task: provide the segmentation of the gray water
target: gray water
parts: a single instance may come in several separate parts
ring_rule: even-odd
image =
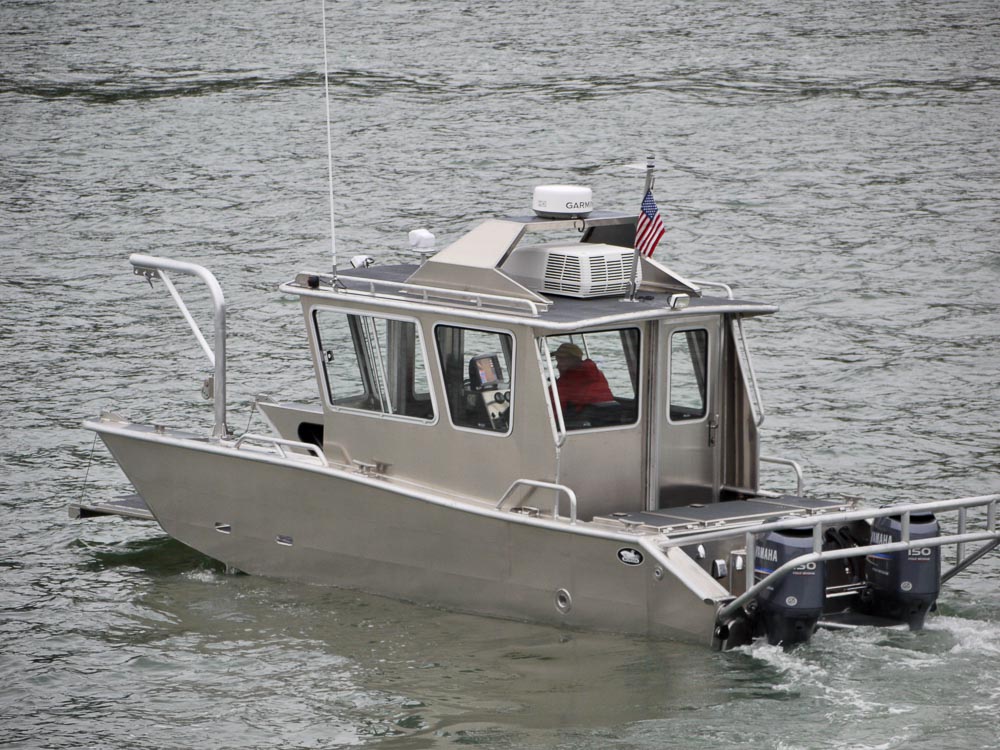
[[[212,410],[197,393],[208,367],[165,292],[130,276],[129,252],[160,254],[203,263],[219,276],[230,304],[230,422],[235,428],[262,427],[249,404],[260,391],[300,401],[316,398],[297,304],[275,290],[297,270],[328,270],[330,249],[319,5],[313,2],[4,1],[0,6],[0,600],[0,746],[65,748],[434,747],[539,748],[994,748],[1000,745],[1000,554],[951,582],[925,632],[824,633],[791,654],[759,644],[722,655],[694,646],[464,616],[358,594],[235,575],[137,521],[69,521],[67,502],[114,497],[129,485],[79,422],[109,408],[139,419],[209,428]],[[656,256],[683,274],[731,282],[741,295],[780,305],[781,314],[749,325],[766,406],[765,451],[802,461],[812,494],[877,501],[933,499],[1000,491],[1000,218],[1000,10],[995,2],[669,2],[330,2],[329,15],[337,239],[342,257],[364,252],[384,261],[406,257],[406,232],[425,225],[445,244],[481,218],[524,210],[536,183],[590,184],[601,208],[636,210],[643,176],[622,166],[654,152],[661,168],[655,191],[669,229]],[[208,316],[203,294],[188,284],[199,315]],[[789,476],[775,471],[768,485],[788,488]]]

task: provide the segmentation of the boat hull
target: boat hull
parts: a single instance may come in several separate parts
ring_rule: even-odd
[[[174,436],[145,428],[91,422],[167,534],[209,556],[249,574],[278,577],[354,589],[458,611],[579,628],[659,636],[711,644],[716,607],[698,598],[689,587],[647,558],[639,563],[622,549],[636,549],[636,538],[579,524],[494,510],[488,503],[449,498],[387,480],[262,452],[234,449],[218,442]]]

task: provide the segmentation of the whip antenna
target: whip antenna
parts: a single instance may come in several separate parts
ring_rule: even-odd
[[[336,280],[337,268],[336,230],[335,223],[333,179],[332,139],[332,130],[330,108],[329,66],[328,61],[326,19],[326,0],[321,0],[322,14],[323,55],[324,63],[324,82],[326,117],[328,169],[328,181],[330,217],[332,264],[332,272]]]

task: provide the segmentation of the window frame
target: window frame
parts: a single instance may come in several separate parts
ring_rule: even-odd
[[[712,409],[712,369],[713,357],[711,343],[711,332],[709,328],[699,325],[691,325],[687,327],[672,329],[669,335],[667,345],[668,355],[666,393],[666,418],[668,423],[672,425],[692,425],[701,423],[708,419]],[[703,414],[697,418],[679,419],[673,419],[671,412],[672,408],[673,376],[673,339],[675,335],[691,333],[691,332],[702,331],[705,335],[705,388],[703,398]]]
[[[425,334],[419,318],[395,314],[389,314],[379,311],[322,305],[313,305],[310,309],[312,324],[314,360],[321,369],[323,382],[322,395],[324,406],[332,412],[366,416],[371,418],[386,419],[427,426],[434,425],[440,420],[435,390],[430,371],[427,347],[425,341]],[[419,346],[424,365],[424,378],[427,383],[432,412],[432,416],[428,418],[393,413],[382,410],[363,409],[334,403],[331,397],[330,374],[323,355],[322,342],[318,316],[320,313],[362,317],[413,324],[416,334],[415,346]],[[360,367],[368,367],[371,363],[362,363],[352,333],[350,343],[354,350],[354,355]]]
[[[514,411],[516,403],[517,352],[518,348],[517,337],[513,330],[483,325],[477,325],[442,319],[434,322],[430,327],[434,350],[434,360],[439,378],[439,382],[446,405],[442,412],[447,414],[448,421],[453,430],[498,438],[507,438],[513,433],[514,421]],[[445,327],[509,336],[511,341],[510,369],[509,376],[510,389],[507,430],[503,432],[456,424],[448,400],[446,375],[437,336],[438,329]]]
[[[644,363],[647,356],[644,341],[643,326],[633,324],[616,327],[564,332],[552,332],[542,335],[541,339],[544,343],[547,356],[552,359],[554,350],[548,344],[549,339],[559,338],[570,339],[575,336],[586,336],[591,334],[610,333],[620,333],[627,330],[636,330],[638,358],[636,365],[635,382],[633,386],[635,390],[635,420],[629,423],[569,428],[563,414],[563,422],[566,427],[566,435],[604,431],[635,429],[640,425],[643,419],[643,381]],[[549,395],[551,391],[550,387],[546,384],[545,390],[553,420],[556,419],[554,403]],[[622,358],[627,372],[628,368],[627,359]],[[542,375],[547,381],[547,372],[543,371]],[[553,362],[551,371],[557,372]],[[632,374],[628,373],[631,380]]]

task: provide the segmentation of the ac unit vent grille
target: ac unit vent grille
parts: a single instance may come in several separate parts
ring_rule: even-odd
[[[632,252],[592,254],[581,255],[551,251],[546,260],[542,291],[582,297],[601,296],[623,293],[628,291],[633,257]]]
[[[575,256],[562,253],[551,253],[546,262],[543,290],[553,292],[575,292],[579,290],[582,282],[582,274],[580,258]]]

